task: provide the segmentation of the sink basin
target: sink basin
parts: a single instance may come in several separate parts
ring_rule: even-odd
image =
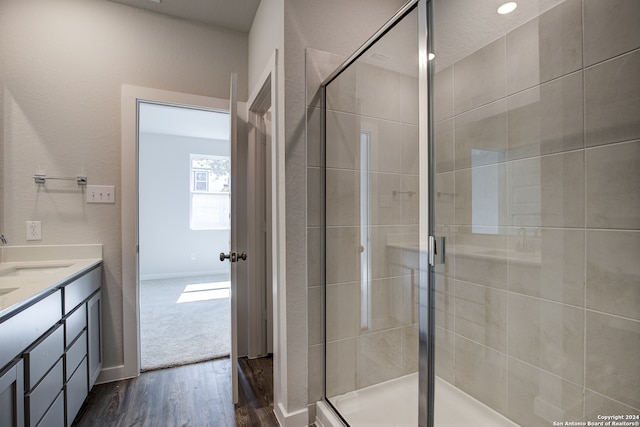
[[[0,288],[0,296],[2,296],[9,293],[14,291],[18,289],[19,288]]]
[[[36,265],[14,266],[0,271],[0,276],[34,276],[45,275],[58,270],[70,267],[73,264],[60,264],[56,265]]]

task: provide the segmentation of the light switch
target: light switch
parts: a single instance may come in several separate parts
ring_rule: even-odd
[[[115,203],[115,186],[103,185],[87,185],[86,192],[86,199],[87,203]]]

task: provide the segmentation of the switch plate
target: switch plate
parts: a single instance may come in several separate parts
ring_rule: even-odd
[[[26,221],[26,240],[29,241],[42,240],[41,221]]]
[[[86,192],[86,203],[115,203],[115,186],[103,185],[87,185]]]

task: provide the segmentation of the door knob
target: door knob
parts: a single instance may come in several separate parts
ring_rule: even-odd
[[[233,251],[227,254],[223,252],[221,252],[219,256],[220,260],[221,261],[225,261],[225,259],[229,259],[231,263],[232,262],[236,262],[239,260],[246,260],[247,256],[246,252],[243,252],[239,254]]]

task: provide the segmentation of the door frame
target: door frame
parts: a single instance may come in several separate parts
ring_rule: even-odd
[[[137,377],[140,373],[139,293],[138,222],[138,101],[145,101],[189,107],[223,110],[229,110],[229,100],[130,85],[122,85],[121,94],[121,187],[119,191],[121,206],[122,260],[122,291],[123,303],[122,312],[123,352],[124,360],[122,365],[104,369],[103,373],[105,382],[128,378]],[[238,109],[239,114],[246,110],[246,104],[239,102]],[[217,254],[211,254],[213,258]]]

